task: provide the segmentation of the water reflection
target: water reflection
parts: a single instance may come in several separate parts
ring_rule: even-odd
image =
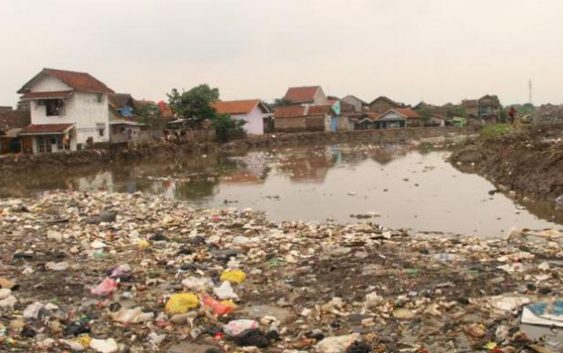
[[[419,230],[440,231],[486,235],[501,235],[513,226],[536,228],[557,226],[540,218],[563,224],[563,215],[554,211],[553,206],[545,203],[528,203],[523,210],[503,194],[488,195],[488,191],[494,188],[489,182],[475,175],[463,174],[444,161],[447,154],[443,152],[418,153],[396,145],[380,146],[335,146],[299,148],[252,152],[242,156],[230,157],[215,155],[137,162],[120,162],[104,168],[76,168],[22,175],[11,179],[11,184],[1,183],[0,196],[21,196],[26,193],[54,189],[69,189],[85,191],[142,192],[165,195],[170,198],[190,201],[199,206],[222,207],[226,204],[242,208],[249,207],[266,211],[273,220],[322,220],[330,218],[343,222],[351,221],[349,215],[373,211],[382,215],[375,221],[391,227],[409,227]]]

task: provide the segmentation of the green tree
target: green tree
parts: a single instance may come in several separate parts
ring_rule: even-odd
[[[432,110],[428,107],[425,106],[419,109],[418,110],[419,115],[421,116],[424,123],[426,124],[431,120],[433,115]]]
[[[292,105],[293,103],[289,100],[284,97],[280,98],[278,98],[274,100],[274,102],[269,106],[274,108],[276,107]]]
[[[171,92],[167,94],[169,101],[169,106],[177,117],[184,119],[189,127],[195,128],[199,128],[204,120],[208,119],[212,121],[215,120],[217,113],[211,105],[219,99],[219,90],[216,88],[211,88],[206,83],[193,88],[188,91],[183,91],[181,94],[175,87]]]
[[[454,117],[465,117],[466,113],[465,108],[465,107],[460,105],[449,107],[446,113],[447,117],[451,118]]]
[[[240,137],[244,137],[244,131],[243,127],[246,121],[242,120],[234,119],[228,114],[216,114],[216,117],[212,121],[212,125],[215,130],[216,136],[216,140],[220,142],[226,142],[233,138]]]
[[[149,104],[144,104],[136,108],[136,114],[141,117],[141,121],[149,126],[152,130],[161,129],[164,127],[165,123],[164,119],[162,117],[161,111],[157,104],[151,103],[147,103]]]

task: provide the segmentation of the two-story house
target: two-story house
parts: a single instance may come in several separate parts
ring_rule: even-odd
[[[19,134],[22,141],[22,151],[29,153],[48,153],[68,150],[73,151],[98,143],[106,143],[110,141],[109,122],[108,95],[114,92],[103,83],[87,73],[50,69],[44,69],[22,86],[18,93],[22,94],[21,100],[28,101],[31,117],[31,124],[25,127]]]

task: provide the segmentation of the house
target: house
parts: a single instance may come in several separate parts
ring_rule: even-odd
[[[405,107],[402,103],[398,103],[384,96],[381,96],[376,98],[370,103],[369,104],[369,111],[377,113],[384,113],[392,109],[401,108]]]
[[[465,115],[472,117],[477,118],[479,114],[477,113],[479,112],[478,107],[478,100],[476,99],[464,99],[461,104],[465,111]]]
[[[349,131],[354,130],[354,126],[353,119],[356,114],[353,106],[345,102],[339,98],[334,96],[328,96],[328,105],[326,105],[332,110],[328,112],[329,118],[326,120],[329,121],[329,126],[325,130],[330,132],[343,131]]]
[[[285,94],[284,99],[292,104],[297,105],[328,105],[328,100],[324,92],[320,86],[305,86],[303,87],[290,87]]]
[[[356,119],[355,120],[355,129],[359,130],[374,129],[376,128],[377,124],[376,125],[376,121],[381,115],[381,114],[373,112],[366,112]]]
[[[276,131],[284,132],[305,131],[330,131],[331,121],[331,117],[333,113],[332,107],[329,105],[317,106],[302,106],[297,105],[293,106],[283,106],[277,107],[274,111],[274,122]]]
[[[0,111],[0,154],[9,153],[16,153],[21,152],[21,141],[18,135],[24,127],[30,124],[31,120],[29,111],[15,110],[8,110]]]
[[[368,108],[369,104],[353,95],[348,95],[343,98],[342,97],[342,101],[352,106],[355,112],[362,112]]]
[[[376,129],[397,128],[404,128],[408,126],[422,126],[422,117],[415,111],[409,108],[399,108],[397,109],[392,109],[380,115],[374,122],[375,127]]]
[[[497,96],[493,95],[486,95],[478,99],[478,117],[483,120],[488,120],[499,121],[500,117],[501,105],[499,100]]]
[[[337,131],[338,127],[338,117],[337,113],[333,110],[333,105],[318,105],[306,107],[306,129],[309,131]]]
[[[108,95],[115,93],[103,83],[87,73],[52,69],[44,69],[21,87],[18,91],[22,95],[21,99],[29,102],[29,108],[31,115],[31,124],[25,127],[19,134],[22,138],[23,151],[31,153],[48,153],[69,150],[74,151],[98,143],[107,143],[110,139],[109,124]]]
[[[115,110],[121,117],[130,117],[134,116],[135,101],[131,95],[127,93],[115,93],[109,95],[109,104],[110,108]]]
[[[233,119],[246,121],[246,123],[243,127],[247,134],[258,135],[263,135],[265,131],[269,130],[268,128],[271,124],[272,113],[266,105],[260,99],[255,99],[251,100],[218,101],[212,104],[212,105],[219,114],[229,114]]]
[[[141,118],[135,114],[136,102],[130,94],[124,93],[120,93],[118,94],[109,94],[109,107],[110,117],[109,121],[110,131],[110,142],[113,144],[124,144],[137,143],[151,140],[151,136],[148,125],[142,122]]]
[[[276,132],[286,132],[303,131],[307,129],[306,123],[307,113],[308,107],[297,105],[292,106],[280,106],[275,108],[274,113],[274,124]]]
[[[500,117],[501,105],[499,100],[496,95],[485,95],[478,99],[468,99],[462,100],[462,106],[464,107],[466,115],[470,117],[477,118],[484,120],[489,120],[498,121]]]

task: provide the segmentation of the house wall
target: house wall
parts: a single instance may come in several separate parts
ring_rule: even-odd
[[[326,123],[327,117],[328,117],[329,120],[331,118],[327,116],[326,115],[323,115],[319,116],[310,116],[305,119],[305,125],[307,130],[312,131],[329,131],[330,129],[330,123],[328,124]]]
[[[396,108],[397,108],[397,106],[388,102],[384,100],[377,100],[370,105],[369,110],[373,112],[382,113],[384,113],[391,109]]]
[[[111,125],[111,143],[139,142],[150,141],[150,132],[148,128],[144,129],[140,126],[126,125]]]
[[[340,116],[338,119],[338,125],[337,127],[338,131],[350,131],[354,130],[354,125],[349,118],[344,116]]]
[[[354,97],[350,96],[346,96],[341,100],[348,104],[352,105],[354,107],[354,111],[357,112],[361,112],[362,110],[362,102]]]
[[[423,127],[424,125],[423,120],[420,118],[409,118],[407,121],[407,126],[410,127]]]
[[[109,142],[109,119],[108,98],[108,94],[102,94],[101,102],[97,102],[97,94],[93,93],[89,93],[75,92],[66,102],[62,116],[46,116],[46,107],[43,105],[39,105],[37,100],[30,101],[31,119],[32,124],[75,124],[76,130],[76,142],[79,144],[85,144],[88,138],[92,137],[94,143]],[[99,135],[97,124],[104,124],[103,137]],[[49,82],[49,87],[54,87],[55,85]],[[39,87],[44,87],[47,85],[43,84]],[[32,91],[36,91],[35,85]],[[58,88],[52,90],[60,90]],[[44,82],[43,79],[40,83]]]
[[[326,96],[323,90],[319,88],[315,94],[314,99],[314,104],[317,105],[324,105],[328,104],[328,101]]]
[[[47,76],[36,82],[33,86],[32,92],[40,92],[61,91],[65,91],[72,90],[72,88],[63,82],[57,79],[50,76]]]
[[[248,134],[260,135],[264,135],[264,130],[263,115],[262,111],[257,105],[251,112],[247,114],[237,115],[232,115],[232,119],[243,120],[247,122],[243,127]]]
[[[21,136],[22,142],[22,152],[27,153],[33,153],[33,145],[34,145],[32,136],[23,136],[22,138]]]
[[[274,121],[275,131],[297,131],[306,129],[306,117],[291,117],[289,118],[275,118]]]
[[[2,136],[0,136],[0,154],[4,154],[12,152],[11,151],[11,144],[13,139],[8,137]]]

